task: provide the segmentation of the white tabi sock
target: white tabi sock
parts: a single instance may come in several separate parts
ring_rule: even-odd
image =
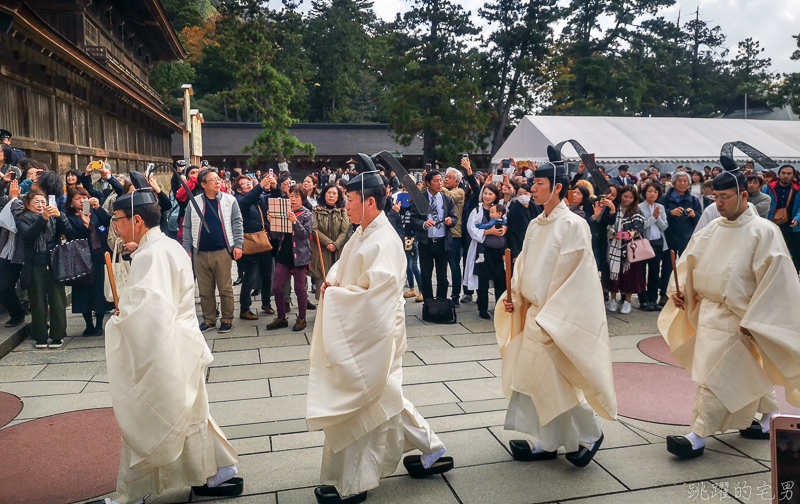
[[[238,470],[237,466],[233,465],[219,468],[217,474],[212,477],[208,478],[207,484],[209,488],[215,487],[229,480],[238,474]]]
[[[779,414],[779,412],[774,412],[770,413],[763,413],[760,421],[759,422],[761,426],[763,434],[770,431],[770,419],[771,417]]]
[[[542,449],[540,445],[540,441],[537,440],[534,444],[534,446],[532,450],[532,453],[541,453],[545,450]]]
[[[105,498],[104,500],[105,504],[120,504],[120,503],[109,498]],[[134,504],[144,504],[144,499],[141,499]]]
[[[447,448],[442,448],[442,449],[432,454],[423,454],[421,458],[422,458],[423,466],[426,469],[430,468],[445,452]]]
[[[697,450],[703,447],[707,438],[701,437],[697,435],[693,432],[691,432],[683,437],[687,438],[692,444],[693,450]]]

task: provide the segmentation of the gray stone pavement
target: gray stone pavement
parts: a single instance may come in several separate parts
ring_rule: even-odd
[[[584,469],[575,468],[561,456],[555,461],[532,463],[513,462],[507,442],[521,434],[503,431],[506,404],[501,390],[500,363],[492,322],[480,319],[474,302],[461,305],[458,325],[428,325],[421,321],[421,303],[407,303],[408,352],[404,360],[404,392],[444,441],[457,467],[446,475],[413,481],[401,466],[369,494],[369,503],[504,503],[574,502],[611,503],[678,503],[699,501],[762,502],[756,487],[769,479],[769,443],[744,440],[735,432],[711,439],[705,456],[695,461],[679,461],[666,452],[662,435],[686,433],[687,428],[622,419],[648,433],[619,423],[602,420],[606,441],[592,463]],[[264,327],[273,318],[262,313],[259,321],[235,320],[231,333],[206,332],[206,337],[215,359],[207,372],[211,412],[240,454],[240,469],[245,481],[245,495],[229,501],[237,503],[314,503],[312,489],[318,483],[323,439],[322,432],[307,432],[304,418],[309,346],[316,311],[308,311],[308,328],[302,333],[293,333],[291,328],[267,332]],[[25,403],[20,415],[7,426],[50,415],[78,410],[110,407],[102,337],[76,337],[67,339],[60,350],[35,350],[28,339],[0,361],[0,390],[19,396]],[[656,334],[656,314],[636,310],[628,315],[613,314],[608,317],[614,361],[657,363],[637,350],[638,341]],[[148,504],[196,502],[204,499],[191,496],[188,488],[171,491],[148,500]],[[69,334],[79,335],[83,328],[82,317],[69,315]],[[289,318],[291,325],[297,312],[294,307]]]

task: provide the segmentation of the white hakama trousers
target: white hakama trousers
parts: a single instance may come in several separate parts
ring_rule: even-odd
[[[122,504],[134,504],[149,494],[156,495],[170,488],[178,488],[192,486],[201,486],[207,483],[207,479],[214,476],[219,468],[238,464],[237,454],[213,419],[209,416],[207,421],[190,426],[185,439],[183,452],[175,461],[165,466],[146,471],[138,471],[130,468],[132,452],[128,445],[123,443],[121,452],[116,494],[114,500]]]
[[[594,411],[584,399],[579,405],[561,414],[545,425],[540,425],[539,416],[532,400],[529,396],[514,391],[510,399],[504,428],[529,435],[540,442],[540,448],[545,451],[555,451],[560,447],[564,447],[567,453],[577,451],[580,444],[588,446],[597,441],[602,434],[601,428]]]
[[[759,399],[734,412],[729,411],[710,389],[702,385],[698,385],[697,393],[692,415],[691,432],[701,437],[706,437],[732,429],[745,429],[750,426],[756,413],[774,413],[780,411],[774,386],[770,392]]]
[[[408,400],[404,398],[404,410],[359,439],[338,452],[334,452],[327,441],[327,434],[323,449],[321,480],[322,485],[334,485],[339,493],[343,497],[379,487],[379,480],[389,476],[395,472],[403,453],[417,448],[425,454],[432,454],[442,449],[444,445],[425,420]]]

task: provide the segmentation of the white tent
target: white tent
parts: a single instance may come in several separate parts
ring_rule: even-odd
[[[507,158],[518,160],[539,160],[547,158],[546,147],[570,139],[576,139],[588,152],[593,153],[598,164],[610,167],[625,163],[633,167],[653,164],[665,171],[671,171],[677,164],[686,165],[718,164],[721,146],[726,142],[743,140],[779,163],[800,163],[800,121],[787,121],[724,119],[626,117],[526,116],[515,129],[493,158],[492,163],[498,163]],[[566,159],[578,159],[574,151],[567,143],[562,151]],[[749,158],[737,150],[733,150],[737,160],[743,162]]]

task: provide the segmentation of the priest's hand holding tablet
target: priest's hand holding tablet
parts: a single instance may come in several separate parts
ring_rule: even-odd
[[[504,299],[503,301],[504,303],[505,311],[509,313],[513,313],[514,310],[513,303],[508,301]]]

